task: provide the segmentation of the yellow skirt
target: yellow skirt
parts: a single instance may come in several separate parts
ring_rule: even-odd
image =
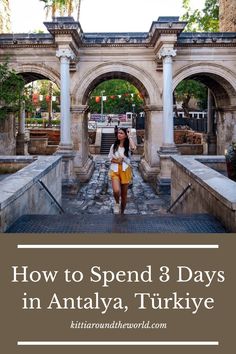
[[[122,171],[122,164],[119,164],[118,166],[118,170],[119,171],[115,172],[112,170],[109,171],[109,177],[112,179],[119,179],[120,183],[123,184],[129,184],[131,182],[132,178],[132,170],[130,166],[129,165],[125,171]]]

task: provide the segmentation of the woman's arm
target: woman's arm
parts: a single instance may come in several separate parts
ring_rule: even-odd
[[[114,158],[110,161],[113,163],[121,164],[123,161],[123,159],[121,158]]]
[[[130,148],[133,152],[134,151],[136,150],[136,146],[132,138],[130,130],[128,128],[127,133],[127,134],[129,141]]]
[[[113,149],[114,144],[113,143],[110,149],[110,151],[108,157],[110,161],[110,162],[115,163],[121,164],[123,159],[121,158],[117,158],[114,156]]]

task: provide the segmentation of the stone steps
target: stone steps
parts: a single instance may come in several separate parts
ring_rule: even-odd
[[[101,147],[100,154],[105,155],[105,154],[108,155],[111,146],[114,142],[115,141],[115,137],[114,133],[104,133],[102,134]]]
[[[124,215],[102,214],[104,215],[88,214],[73,215],[71,214],[63,214],[61,215],[24,215],[13,224],[7,231],[7,233],[222,233],[226,232],[223,226],[213,217],[207,214],[183,215],[129,215],[131,214]]]

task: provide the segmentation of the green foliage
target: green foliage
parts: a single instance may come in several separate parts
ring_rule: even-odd
[[[75,0],[39,0],[43,2],[44,2],[45,6],[43,7],[47,10],[47,16],[50,11],[52,15],[52,17],[54,17],[57,10],[59,10],[60,14],[60,16],[70,16],[73,10],[73,4]]]
[[[179,84],[176,88],[175,92],[175,96],[178,101],[185,99],[188,96],[190,96],[190,98],[195,98],[200,101],[201,99],[201,102],[204,98],[206,94],[207,89],[205,85],[195,80],[190,80],[184,80],[181,82]]]
[[[139,92],[135,86],[124,80],[118,79],[111,79],[113,80],[108,80],[98,85],[91,94],[89,100],[89,105],[91,113],[101,113],[101,101],[97,103],[95,100],[96,95],[102,97],[102,95],[107,97],[106,101],[103,101],[103,112],[106,114],[121,114],[133,111],[133,104],[135,104],[135,113],[142,111],[143,101],[139,96]],[[133,93],[133,97],[129,95]],[[118,97],[119,94],[122,97]]]
[[[33,113],[35,109],[35,108],[32,101],[32,88],[28,85],[24,87],[24,99],[23,97],[25,104],[25,110],[28,112]]]
[[[41,29],[33,29],[35,30],[31,31],[32,33],[37,34],[41,34],[45,33],[45,31]]]
[[[232,141],[232,142],[229,146],[227,150],[226,155],[225,154],[226,160],[227,162],[231,162],[234,161],[235,165],[235,172],[236,170],[236,142],[234,141]]]
[[[190,6],[190,0],[182,0],[183,7],[186,11],[181,20],[188,21],[185,31],[194,32],[217,32],[219,29],[219,0],[205,0],[205,4],[203,9],[201,10],[198,9],[192,10]],[[189,108],[188,104],[191,98],[195,98],[198,102],[199,108],[204,110],[207,106],[207,90],[206,86],[197,81],[193,80],[184,80],[177,86],[174,95],[177,101],[183,101],[182,106],[185,112],[185,115],[188,116]]]
[[[200,109],[205,109],[207,106],[207,87],[203,84],[195,80],[183,80],[183,81],[179,83],[174,92],[175,99],[178,101],[182,101],[182,108],[183,108],[185,112],[185,116],[189,116],[189,102],[191,98],[195,98],[197,101]]]
[[[190,7],[190,0],[183,0],[183,7],[186,11],[181,20],[188,21],[186,28],[185,26],[185,31],[192,32],[215,32],[219,31],[219,0],[205,0],[205,4],[203,10],[196,9],[192,10]]]
[[[227,169],[228,177],[232,180],[236,182],[236,142],[234,141],[232,141],[228,148],[225,156],[226,160]]]
[[[22,77],[15,72],[15,71],[10,69],[7,60],[2,64],[0,64],[0,119],[6,119],[9,111],[14,112],[19,111],[20,103],[23,97],[23,90],[25,83]]]
[[[58,7],[63,6],[65,6],[68,1],[69,0],[40,0],[40,1],[45,3],[45,7],[50,7],[54,5],[54,6],[57,5]]]
[[[38,125],[42,125],[49,120],[45,119],[39,118],[26,118],[26,124],[29,125],[34,124]],[[55,119],[52,121],[53,125],[60,125],[61,121],[59,119]]]

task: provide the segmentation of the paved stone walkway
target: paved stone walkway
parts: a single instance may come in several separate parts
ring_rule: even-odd
[[[90,181],[82,186],[77,196],[72,197],[64,196],[62,205],[65,213],[60,215],[24,215],[13,224],[6,232],[13,233],[89,233],[138,233],[142,232],[149,233],[157,232],[172,233],[221,233],[226,231],[218,221],[210,215],[201,214],[199,215],[172,215],[166,212],[166,210],[170,204],[170,196],[162,196],[156,195],[151,185],[143,181],[138,169],[138,157],[134,157],[133,168],[134,175],[133,182],[133,187],[128,190],[128,201],[127,208],[124,215],[113,215],[113,199],[111,183],[108,179],[108,172],[109,164],[106,156],[95,156],[96,169]]]
[[[13,224],[7,231],[9,233],[90,233],[162,233],[223,233],[226,231],[218,221],[212,216],[203,214],[191,215],[181,215],[181,218],[177,215],[127,215],[129,214],[124,215],[104,214],[105,215],[87,214],[74,215],[68,214],[63,214],[59,215],[24,215]]]
[[[96,155],[95,158],[95,163],[96,167],[92,177],[89,182],[83,185],[77,196],[69,197],[63,195],[62,206],[66,213],[73,214],[113,214],[113,206],[114,200],[112,190],[111,182],[108,178],[108,173],[109,163],[106,156]],[[170,195],[158,196],[152,187],[149,183],[144,182],[138,170],[138,163],[141,158],[135,155],[132,162],[133,170],[133,186],[128,191],[128,199],[125,214],[146,215],[165,214],[167,209],[170,204]]]

